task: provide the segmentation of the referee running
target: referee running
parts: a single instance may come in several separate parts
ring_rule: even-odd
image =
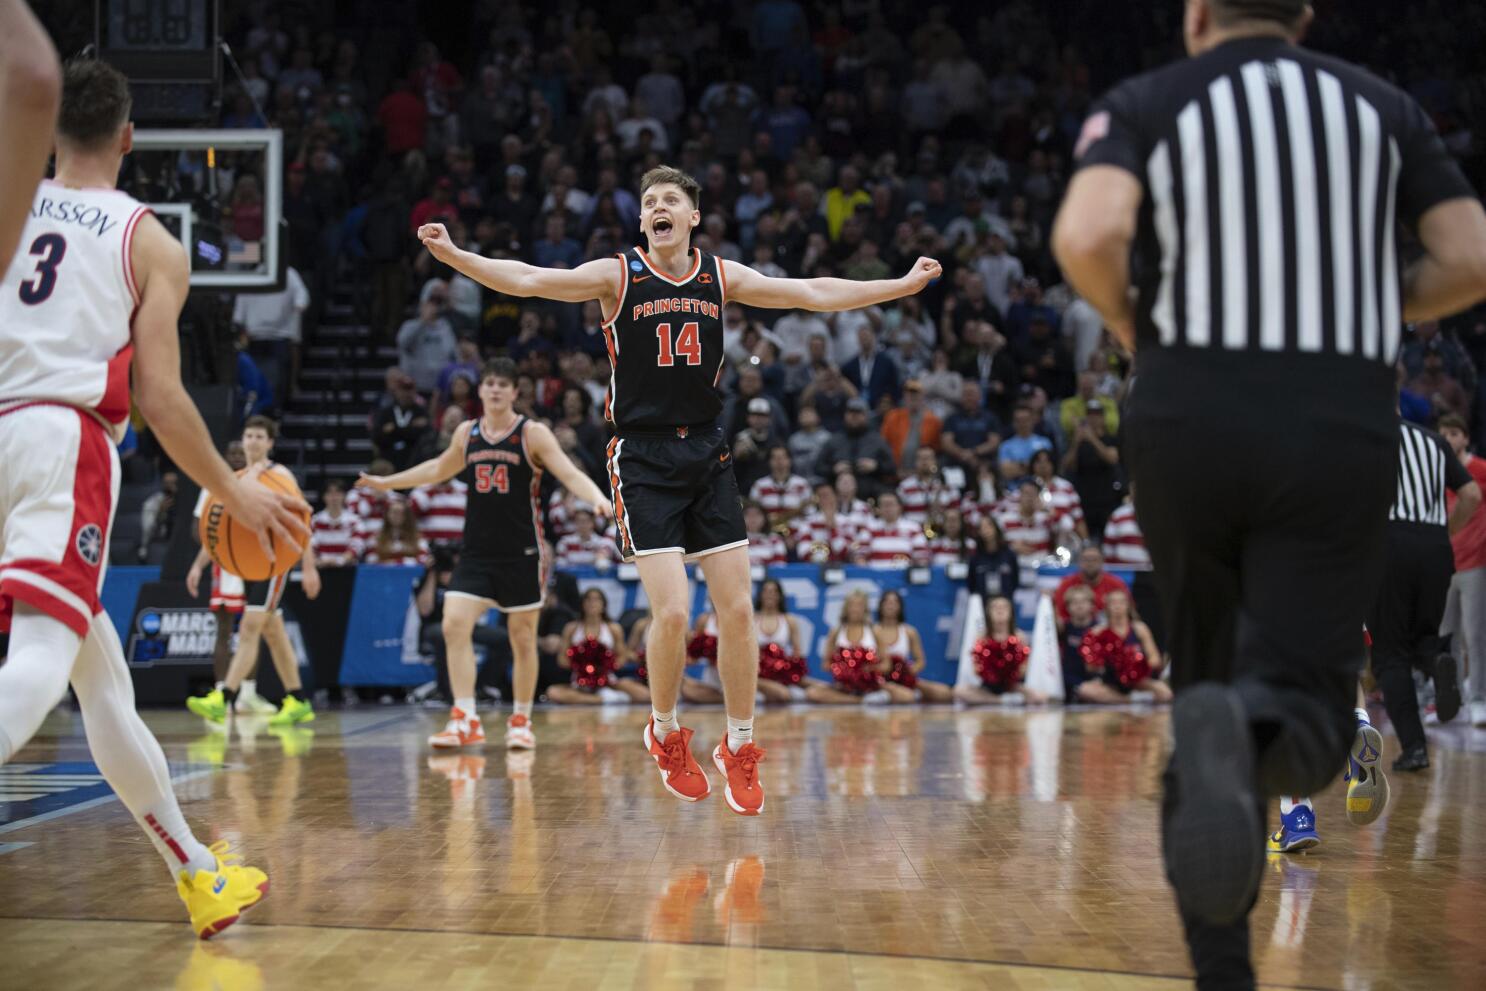
[[[1262,812],[1268,796],[1319,792],[1345,764],[1353,736],[1355,679],[1362,661],[1357,634],[1378,589],[1397,470],[1394,361],[1403,322],[1454,314],[1486,296],[1486,214],[1423,112],[1408,95],[1353,65],[1297,47],[1313,13],[1301,0],[1187,0],[1183,28],[1189,58],[1122,83],[1095,104],[1074,151],[1078,163],[1051,242],[1066,277],[1137,356],[1138,376],[1128,400],[1126,453],[1174,656],[1173,756],[1166,772],[1162,820],[1165,859],[1201,988],[1252,988],[1247,916],[1256,899],[1263,856]],[[1406,228],[1422,243],[1422,258],[1403,269],[1396,244]]]

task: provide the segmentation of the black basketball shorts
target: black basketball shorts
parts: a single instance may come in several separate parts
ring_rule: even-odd
[[[244,583],[244,592],[245,610],[249,612],[275,612],[279,610],[283,594],[288,582],[288,573],[263,581],[249,581]]]
[[[689,560],[748,544],[730,448],[720,428],[706,428],[684,432],[652,433],[627,432],[609,443],[607,464],[621,552],[625,560],[659,553],[680,552]]]
[[[532,548],[529,553],[517,558],[483,558],[465,553],[461,555],[453,573],[447,595],[463,596],[492,602],[498,610],[508,613],[541,609],[545,595],[546,561],[538,548]]]

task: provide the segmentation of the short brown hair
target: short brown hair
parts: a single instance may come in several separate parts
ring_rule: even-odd
[[[246,420],[243,427],[243,431],[256,428],[264,430],[271,441],[276,441],[278,433],[278,425],[273,419],[262,415],[253,415]]]
[[[1438,419],[1437,430],[1442,433],[1447,429],[1453,429],[1461,431],[1468,439],[1471,435],[1469,427],[1465,419],[1456,414],[1445,414]]]
[[[518,380],[519,371],[515,361],[508,357],[497,357],[486,361],[481,370],[481,381],[492,377],[510,382],[514,385]]]
[[[641,181],[641,195],[642,201],[646,192],[654,186],[667,183],[677,185],[690,198],[694,209],[699,208],[701,187],[697,180],[683,170],[667,165],[660,165],[646,172]]]
[[[1240,21],[1260,20],[1280,23],[1292,28],[1305,13],[1309,0],[1209,0],[1217,22],[1223,26]]]
[[[128,121],[133,100],[126,77],[112,66],[92,58],[76,58],[67,63],[64,70],[62,94],[57,129],[59,137],[72,145],[88,150],[98,148],[116,135]]]

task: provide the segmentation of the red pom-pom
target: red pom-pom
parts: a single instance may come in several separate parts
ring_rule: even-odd
[[[759,669],[759,677],[785,685],[798,685],[802,683],[807,673],[806,659],[789,655],[781,644],[771,643],[760,646]]]
[[[865,694],[881,687],[882,676],[876,669],[877,659],[875,651],[859,647],[845,647],[837,649],[831,660],[830,668],[840,690],[856,694]]]
[[[1115,677],[1122,689],[1129,690],[1152,675],[1151,667],[1142,649],[1137,645],[1125,644],[1120,653],[1115,656],[1113,670]]]
[[[984,686],[993,691],[1004,692],[1012,689],[1020,682],[1023,670],[1030,652],[1030,648],[1016,636],[1010,636],[1003,642],[998,642],[988,637],[978,640],[971,651],[978,675]]]
[[[615,660],[614,651],[594,637],[587,637],[583,643],[570,646],[566,652],[571,668],[573,685],[581,689],[594,690],[608,685],[614,668]]]
[[[715,664],[717,659],[717,636],[702,632],[693,635],[686,647],[687,656],[694,662],[704,659],[710,663]]]
[[[892,667],[887,676],[888,680],[899,684],[906,688],[915,689],[918,676],[914,673],[910,660],[894,654],[891,658]]]
[[[1123,639],[1107,628],[1099,631],[1092,630],[1085,635],[1079,649],[1089,672],[1097,675],[1114,666],[1115,657],[1126,648]]]

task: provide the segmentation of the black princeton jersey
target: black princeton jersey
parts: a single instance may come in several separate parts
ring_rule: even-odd
[[[539,494],[542,472],[531,462],[526,445],[526,434],[530,421],[527,417],[519,416],[509,429],[494,437],[488,437],[479,420],[474,421],[467,443],[463,479],[468,486],[463,555],[484,558],[516,558],[539,553],[542,536],[539,507]]]
[[[619,431],[711,426],[723,409],[718,386],[724,359],[722,311],[725,300],[725,285],[721,259],[692,248],[693,263],[685,277],[675,281],[655,267],[641,249],[633,248],[619,255],[625,269],[617,309],[603,325],[612,368],[605,415]]]

